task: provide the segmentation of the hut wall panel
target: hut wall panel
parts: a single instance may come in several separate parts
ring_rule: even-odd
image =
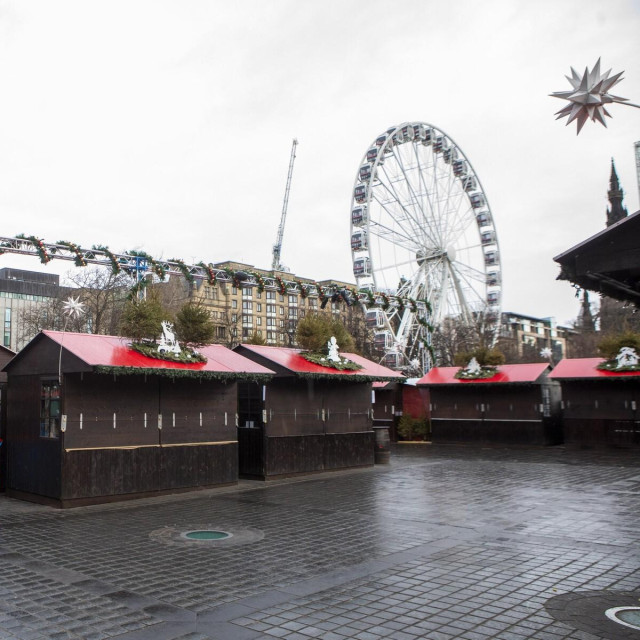
[[[289,378],[285,380],[275,380],[267,386],[265,407],[267,412],[266,432],[268,436],[316,435],[324,433],[324,425],[322,421],[323,399],[322,394],[316,391],[316,380],[298,380]]]
[[[545,425],[542,419],[524,422],[518,421],[493,421],[488,419],[483,422],[483,437],[485,442],[505,444],[524,445],[539,445],[552,444],[547,441]]]
[[[481,420],[466,419],[454,420],[438,418],[432,418],[431,426],[432,430],[431,438],[433,442],[444,443],[457,443],[461,442],[474,443],[479,443],[484,441],[484,432]]]
[[[305,436],[271,437],[266,438],[265,463],[265,476],[272,476],[321,471],[325,468],[324,455],[324,435],[319,435]]]
[[[325,454],[325,470],[344,468],[374,465],[374,435],[373,431],[361,433],[337,434],[327,434],[324,440]]]
[[[163,379],[160,383],[160,408],[163,423],[162,434],[162,444],[171,444],[226,441],[236,440],[235,418],[237,407],[236,383],[223,384],[219,382],[205,380],[198,382],[187,379],[179,379],[173,380]],[[200,413],[202,413],[202,427],[200,423]]]
[[[539,385],[520,385],[516,386],[498,385],[484,387],[485,419],[540,419],[541,388]]]
[[[8,396],[6,440],[3,446],[7,448],[7,489],[51,497],[59,495],[61,483],[61,442],[59,438],[40,438],[40,402],[41,376],[32,376],[12,376],[8,384]]]
[[[578,448],[600,448],[604,447],[627,448],[640,448],[640,420],[609,420],[605,418],[583,419],[565,418],[563,422],[564,432],[564,441],[566,446]]]
[[[325,409],[326,427],[326,433],[346,433],[370,431],[372,427],[371,410],[371,386],[367,383],[354,383],[330,384],[326,383],[319,385],[319,390],[322,394]]]
[[[479,419],[481,404],[484,402],[480,388],[462,385],[457,385],[454,387],[435,387],[431,388],[431,401],[432,409],[431,413],[432,419]]]
[[[105,449],[70,451],[65,453],[65,482],[61,496],[63,500],[72,500],[134,494],[144,494],[182,489],[233,483],[237,481],[237,445],[233,443],[227,445],[152,447],[125,449]]]
[[[67,429],[64,442],[65,448],[88,448],[153,445],[158,443],[159,437],[157,426],[158,418],[158,382],[156,377],[134,376],[118,376],[85,373],[81,374],[66,374],[64,378],[64,411],[67,416]],[[147,425],[145,429],[144,417],[147,413]],[[116,416],[116,427],[114,428],[114,412]],[[82,413],[82,426],[79,420]]]
[[[574,419],[585,419],[602,418],[620,420],[626,420],[633,419],[634,415],[631,404],[634,399],[637,404],[638,384],[633,385],[627,382],[612,380],[598,380],[596,381],[574,381],[562,383],[565,418]]]

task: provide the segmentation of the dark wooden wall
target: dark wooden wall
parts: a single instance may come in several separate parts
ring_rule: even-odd
[[[253,429],[239,428],[238,433],[240,452],[240,473],[249,477],[267,478],[351,467],[370,465],[374,463],[374,449],[371,410],[371,383],[348,383],[340,381],[310,380],[292,377],[276,378],[267,385],[265,402],[266,424],[260,418]],[[241,388],[239,414],[259,416],[254,400],[256,395]],[[252,409],[243,410],[243,398],[247,398]]]
[[[562,434],[557,402],[557,385],[547,385],[555,398],[555,409],[550,416],[544,416],[541,410],[543,384],[506,385],[470,384],[468,385],[432,386],[431,394],[432,442],[454,442],[535,445],[550,445],[562,442]]]
[[[7,491],[15,495],[31,494],[56,500],[64,505],[106,499],[112,496],[137,495],[238,482],[238,456],[235,420],[236,406],[236,385],[204,380],[180,379],[174,382],[154,376],[117,376],[84,372],[64,374],[62,412],[68,416],[66,432],[56,439],[39,438],[41,376],[9,375],[8,454]],[[162,429],[158,428],[158,415],[162,414]]]
[[[581,448],[604,448],[609,447],[636,448],[640,447],[640,378],[628,378],[585,380],[574,380],[562,381],[563,411],[563,422],[565,442],[567,446]]]

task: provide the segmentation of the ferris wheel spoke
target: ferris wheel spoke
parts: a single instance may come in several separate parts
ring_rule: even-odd
[[[419,197],[415,190],[409,175],[405,169],[404,164],[399,158],[400,152],[393,149],[393,155],[397,164],[401,171],[408,190],[408,195],[413,204],[414,207],[418,208],[421,215],[418,219],[414,219],[418,225],[419,223],[427,218],[425,210],[422,203],[422,198]],[[429,235],[427,230],[423,224],[421,230],[424,234],[425,238]],[[418,163],[417,168],[420,168]]]
[[[385,167],[383,165],[382,170],[387,182],[381,182],[380,184],[391,198],[394,203],[400,206],[405,215],[404,219],[395,218],[395,222],[402,226],[402,222],[406,221],[410,227],[412,235],[417,238],[421,236],[422,226],[420,221],[410,209],[406,206],[405,199],[402,195],[398,193],[395,187],[395,181],[388,174]],[[382,205],[382,201],[376,197],[376,198]]]

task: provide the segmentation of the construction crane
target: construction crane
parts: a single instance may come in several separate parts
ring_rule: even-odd
[[[296,147],[298,143],[297,139],[294,138],[293,140],[285,192],[283,206],[280,223],[278,229],[276,242],[273,246],[273,251],[272,270],[276,271],[281,271],[286,270],[280,262],[282,245],[288,202],[292,176]]]

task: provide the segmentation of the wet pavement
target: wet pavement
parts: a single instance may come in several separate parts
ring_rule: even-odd
[[[0,639],[62,638],[144,640],[358,639],[577,640],[640,638],[632,622],[640,619],[640,457],[626,452],[566,452],[562,447],[514,450],[424,445],[397,445],[389,465],[264,483],[243,481],[238,486],[163,497],[62,510],[0,497]],[[232,534],[221,540],[192,540],[184,535],[193,530],[215,530]]]

